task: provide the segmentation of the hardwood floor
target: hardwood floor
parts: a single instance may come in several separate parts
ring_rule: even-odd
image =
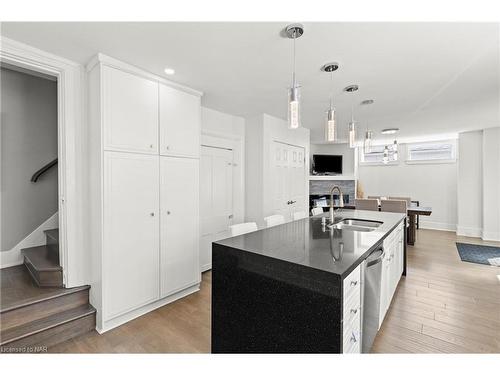
[[[417,233],[418,237],[415,246],[408,246],[408,276],[401,281],[387,316],[373,346],[373,353],[500,353],[500,268],[463,262],[459,258],[455,245],[456,240],[471,243],[499,245],[498,243],[488,243],[477,239],[458,237],[453,233],[420,229]],[[172,353],[210,353],[210,305],[211,275],[208,271],[203,276],[201,291],[157,310],[101,335],[93,332],[54,347],[50,351],[54,352],[117,353],[153,352]]]
[[[482,241],[474,238],[458,237],[453,233],[420,229],[415,246],[408,246],[408,266],[407,277],[402,279],[399,285],[389,311],[375,340],[372,352],[377,353],[500,353],[500,268],[461,261],[454,242],[500,245],[499,243]]]

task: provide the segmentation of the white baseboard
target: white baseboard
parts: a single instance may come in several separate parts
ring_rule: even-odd
[[[500,241],[500,234],[499,232],[487,231],[483,231],[481,238],[486,241]]]
[[[50,229],[58,228],[59,224],[58,217],[58,212],[56,212],[31,233],[10,250],[0,252],[0,268],[4,268],[19,265],[23,263],[23,258],[21,254],[21,250],[25,248],[44,245],[46,242],[44,231]]]
[[[481,237],[482,235],[482,230],[481,228],[473,227],[468,227],[457,225],[456,229],[456,233],[458,236],[477,237]]]
[[[453,233],[456,229],[456,224],[445,223],[429,221],[428,220],[424,220],[420,217],[419,228],[423,229],[427,229],[445,231],[453,231]]]
[[[161,307],[165,305],[173,302],[188,295],[196,292],[200,290],[200,284],[198,283],[194,285],[178,292],[172,295],[148,304],[144,306],[119,316],[103,322],[101,327],[97,326],[96,328],[97,332],[101,334],[139,317],[143,315]]]
[[[212,264],[211,263],[201,266],[201,272],[205,272],[209,270],[211,270],[212,266]]]

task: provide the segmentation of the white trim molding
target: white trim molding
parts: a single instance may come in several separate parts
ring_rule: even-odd
[[[59,223],[58,216],[57,212],[51,216],[32,232],[11,249],[7,251],[0,252],[0,268],[5,268],[23,264],[23,257],[20,250],[31,247],[44,245],[46,244],[46,240],[44,232],[46,230],[57,228]]]
[[[88,283],[87,274],[87,255],[86,248],[84,208],[86,159],[85,154],[86,147],[85,114],[85,72],[82,66],[74,62],[5,37],[0,37],[0,62],[52,76],[57,79],[58,99],[58,158],[59,200],[58,205],[60,237],[60,263],[63,269],[63,282],[66,287],[72,287]]]
[[[457,226],[456,233],[458,236],[475,237],[482,237],[482,230],[481,228],[473,227],[466,227],[458,225]]]
[[[424,220],[423,221],[423,217],[420,217],[419,228],[422,229],[427,229],[444,231],[448,231],[455,232],[456,230],[456,224],[454,224],[439,222]]]
[[[482,240],[489,241],[500,241],[500,232],[488,231],[483,231],[481,238]]]

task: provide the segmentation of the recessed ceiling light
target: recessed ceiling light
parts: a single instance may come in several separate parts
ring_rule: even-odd
[[[394,134],[399,131],[399,128],[386,128],[381,131],[382,134]]]
[[[165,74],[170,75],[171,75],[175,74],[175,70],[171,68],[165,68],[164,70]]]

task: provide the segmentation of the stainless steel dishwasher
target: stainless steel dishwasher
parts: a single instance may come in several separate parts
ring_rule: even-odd
[[[381,286],[382,263],[384,252],[382,247],[375,249],[365,260],[364,270],[363,308],[362,345],[362,353],[369,353],[371,349],[374,339],[378,331],[379,325]]]

